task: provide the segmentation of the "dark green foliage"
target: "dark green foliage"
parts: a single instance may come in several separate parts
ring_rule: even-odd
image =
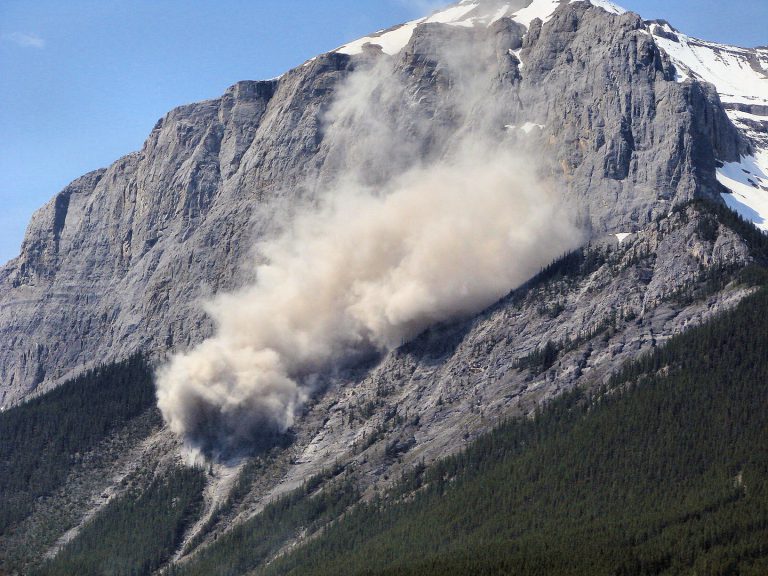
[[[699,237],[703,240],[709,242],[713,242],[717,239],[719,224],[716,218],[707,215],[699,219],[696,230]]]
[[[529,370],[533,373],[537,374],[547,370],[552,367],[557,360],[560,352],[564,346],[555,344],[550,340],[542,347],[535,350],[526,356],[520,359],[516,364],[516,368],[523,370]]]
[[[219,539],[211,546],[202,550],[190,565],[174,566],[170,573],[185,576],[238,576],[256,568],[276,553],[285,542],[297,536],[304,531],[311,533],[339,516],[360,498],[354,483],[343,477],[333,480],[341,471],[341,467],[335,467],[322,475],[312,478],[301,488],[267,506],[257,517],[237,527]],[[329,482],[328,487],[316,494],[311,493],[321,482]]]
[[[739,264],[733,264],[705,269],[700,271],[696,278],[686,285],[681,286],[669,299],[679,304],[686,305],[702,300],[721,291],[734,280],[743,282],[750,279],[742,274],[745,269]]]
[[[385,574],[438,575],[505,574],[535,575],[768,574],[768,291],[762,290],[728,314],[671,340],[666,347],[627,366],[607,387],[590,396],[577,391],[552,402],[531,421],[511,421],[474,443],[466,452],[408,474],[388,498],[358,506],[317,538],[262,570],[266,574]]]
[[[111,502],[95,519],[85,526],[77,538],[63,549],[55,559],[43,565],[36,573],[40,576],[89,576],[132,576],[149,575],[165,564],[180,544],[185,531],[199,513],[202,502],[202,492],[205,485],[205,473],[200,469],[176,468],[166,476],[154,480],[146,490],[131,492]]]
[[[548,265],[529,281],[511,292],[491,308],[511,305],[518,305],[525,301],[535,290],[545,287],[551,288],[555,286],[558,291],[564,294],[567,290],[567,286],[599,269],[615,253],[608,247],[596,247],[588,246],[565,254]],[[399,351],[404,354],[415,354],[423,358],[440,358],[452,353],[463,340],[471,323],[467,320],[456,323],[436,325],[426,330],[416,338],[401,345]],[[540,311],[555,319],[564,309],[561,302],[550,308],[545,308]]]
[[[560,280],[565,277],[576,276],[583,273],[583,269],[587,258],[587,251],[583,249],[577,249],[577,250],[567,253],[557,259],[547,266],[532,279],[529,283],[537,285]],[[589,269],[590,265],[585,267]]]
[[[726,206],[721,204],[717,204],[703,200],[695,200],[693,205],[715,218],[721,224],[737,233],[749,246],[752,257],[756,259],[760,264],[764,265],[768,264],[768,236],[762,232],[751,222],[744,219],[737,213]],[[714,225],[711,223],[703,225],[704,229],[710,228]],[[701,225],[699,231],[702,232]]]
[[[32,504],[37,498],[48,495],[62,484],[72,465],[80,455],[95,447],[98,443],[132,419],[154,406],[155,394],[152,371],[143,356],[138,355],[120,363],[107,365],[87,373],[29,402],[0,414],[0,535],[29,514]]]
[[[201,549],[190,564],[169,567],[169,574],[191,575],[288,574],[410,574],[414,576],[492,574],[548,575],[768,574],[768,338],[768,293],[763,290],[723,317],[671,340],[666,347],[625,367],[607,386],[590,395],[577,391],[552,402],[529,420],[513,420],[475,442],[467,451],[429,466],[420,463],[384,496],[362,504],[354,481],[337,466],[269,505],[259,515]],[[33,501],[60,486],[77,457],[155,404],[151,372],[142,357],[100,369],[0,417],[0,533],[27,514]],[[142,489],[133,489],[110,504],[52,561],[39,568],[39,574],[149,574],[165,566],[200,510],[205,477],[202,470],[176,469]],[[539,289],[558,292],[607,263],[616,267],[620,253],[608,248],[589,247],[564,255],[505,300],[519,303]],[[714,240],[721,224],[744,236],[757,263],[768,263],[768,239],[730,210],[705,203],[696,203],[704,217],[696,228],[701,239]],[[765,285],[767,270],[757,265],[741,270],[702,270],[702,277],[678,294],[680,300],[693,300],[724,287],[735,278],[746,284]],[[596,333],[587,334],[574,341],[548,342],[518,365],[536,373],[550,368],[564,351]],[[440,355],[460,341],[463,331],[442,326],[403,349]],[[247,493],[261,472],[262,462],[256,459],[245,470],[231,497],[202,533],[205,537]],[[635,321],[632,310],[607,319],[595,331],[612,331],[617,322]],[[366,419],[380,404],[372,398],[358,406],[357,418]],[[287,542],[308,536],[303,545],[276,558]],[[564,311],[560,301],[540,312],[554,318]],[[400,421],[393,419],[362,443],[371,442]],[[397,458],[402,447],[395,442],[386,446],[386,455]],[[637,261],[652,256],[638,252]]]
[[[751,286],[761,286],[768,285],[768,269],[758,265],[749,265],[741,270],[740,270],[737,278],[741,284]]]
[[[266,460],[260,456],[246,461],[241,470],[225,501],[214,509],[198,532],[185,546],[185,550],[191,550],[200,545],[218,523],[234,510],[236,505],[242,502],[251,490],[256,480],[266,467]]]
[[[571,281],[587,276],[600,268],[610,259],[612,252],[609,247],[600,247],[587,246],[565,254],[548,265],[530,280],[514,291],[506,298],[515,301],[521,301],[533,290],[548,284],[553,284],[563,281]]]

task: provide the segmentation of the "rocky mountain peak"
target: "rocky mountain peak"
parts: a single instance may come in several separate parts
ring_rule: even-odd
[[[382,62],[381,74],[403,78],[402,94],[411,104],[390,103],[391,123],[401,144],[392,156],[370,166],[369,176],[382,179],[422,158],[436,158],[450,152],[457,136],[480,125],[497,140],[538,156],[546,179],[561,190],[574,218],[593,236],[635,230],[695,197],[719,198],[724,189],[717,175],[718,165],[740,162],[755,139],[732,125],[737,109],[723,109],[721,95],[704,83],[680,81],[678,61],[662,48],[662,38],[649,34],[641,20],[607,2],[586,3],[537,0],[530,2],[461,2],[424,18],[356,41],[270,81],[237,83],[218,99],[178,107],[158,122],[141,150],[74,182],[33,217],[20,256],[0,270],[4,287],[0,309],[0,332],[7,343],[0,352],[1,404],[9,404],[54,384],[91,364],[147,348],[157,354],[191,345],[211,333],[212,325],[197,303],[220,291],[235,288],[253,280],[254,240],[273,233],[285,202],[312,201],[351,161],[369,162],[358,155],[361,133],[330,131],[327,116],[341,88],[367,58]],[[465,113],[443,49],[457,41],[477,47],[483,63],[472,75],[477,101],[494,114]]]

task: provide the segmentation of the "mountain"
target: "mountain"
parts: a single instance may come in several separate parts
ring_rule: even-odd
[[[146,354],[153,367],[194,351],[264,337],[262,324],[280,336],[264,341],[280,354],[280,388],[268,401],[280,402],[290,392],[288,418],[273,430],[259,415],[245,432],[231,421],[262,407],[262,397],[209,397],[184,395],[187,438],[164,426],[151,402],[130,409],[105,408],[117,423],[63,445],[64,461],[29,455],[32,440],[4,456],[4,476],[20,468],[52,479],[33,488],[15,484],[6,496],[18,512],[0,525],[1,568],[24,571],[62,550],[59,574],[104,538],[162,527],[151,561],[140,558],[144,545],[126,546],[125,561],[148,573],[172,561],[193,566],[197,553],[251,519],[268,516],[280,530],[263,539],[262,561],[312,538],[359,499],[368,502],[412,470],[459,451],[507,419],[530,415],[571,390],[596,390],[627,363],[736,307],[764,281],[765,238],[725,205],[763,229],[768,211],[768,50],[727,47],[689,38],[663,21],[647,21],[608,2],[466,0],[432,15],[367,37],[322,55],[272,81],[237,83],[220,98],[175,109],[158,122],[141,150],[73,182],[33,216],[19,256],[0,269],[0,391],[6,422],[41,421],[19,437],[49,437],[35,404],[58,418],[85,395],[93,395],[94,407],[111,405],[98,394],[119,376],[77,380],[85,370]],[[463,179],[511,190],[522,176],[529,200],[503,212],[543,210],[534,228],[517,219],[518,236],[505,263],[520,269],[497,285],[484,286],[499,271],[496,260],[480,267],[460,250],[486,237],[460,225],[438,238],[452,242],[447,275],[435,273],[433,287],[472,275],[446,297],[465,290],[474,299],[442,302],[379,333],[373,324],[348,326],[356,315],[296,326],[286,339],[277,320],[299,321],[282,308],[252,324],[249,294],[266,271],[298,270],[297,291],[309,304],[350,296],[335,284],[318,283],[316,241],[340,237],[347,250],[340,269],[354,269],[361,257],[383,245],[343,231],[362,214],[389,212],[402,204],[357,204],[351,213],[333,204],[350,181],[360,188],[388,191],[407,206],[427,199],[425,213],[396,212],[394,220],[433,230],[434,220],[464,223],[451,212],[485,208],[481,192],[474,203],[450,184]],[[174,490],[180,495],[178,514],[140,521],[124,510],[171,509]],[[199,475],[181,466],[191,442],[210,459]],[[382,232],[395,225],[372,218],[360,230]],[[326,202],[333,217],[319,221],[310,216]],[[221,292],[235,295],[205,307],[200,303]],[[316,352],[317,333],[327,336],[329,351]],[[313,353],[284,351],[295,339]],[[246,457],[219,449],[245,446],[252,448]],[[441,261],[428,252],[417,270]],[[233,336],[224,329],[241,321],[245,328]],[[321,501],[310,522],[301,515]],[[276,254],[289,262],[281,268],[271,264]],[[292,525],[293,504],[305,510]],[[495,216],[493,196],[483,216]],[[226,364],[227,350],[210,365]],[[359,288],[370,278],[351,276]],[[524,157],[532,167],[510,163]],[[414,200],[400,190],[420,191]]]
[[[0,326],[5,343],[0,360],[3,405],[11,405],[34,391],[51,387],[98,361],[118,360],[141,348],[158,354],[198,342],[213,330],[198,300],[246,284],[253,240],[268,233],[281,200],[312,197],[342,168],[345,147],[360,134],[348,134],[339,142],[329,138],[319,120],[330,105],[336,90],[362,57],[347,54],[357,50],[345,46],[289,72],[276,81],[237,83],[220,99],[177,108],[158,122],[141,151],[126,156],[108,168],[77,179],[32,217],[19,256],[0,270],[3,287]],[[425,56],[451,38],[483,45],[486,58],[500,59],[493,75],[502,73],[511,90],[490,87],[485,96],[504,109],[496,127],[542,125],[527,135],[547,147],[548,167],[593,233],[631,232],[693,196],[715,197],[722,191],[714,173],[716,161],[734,163],[747,154],[749,145],[727,117],[710,85],[673,82],[678,73],[671,60],[646,33],[647,25],[635,15],[588,11],[588,4],[577,2],[549,21],[550,35],[533,23],[530,35],[513,19],[469,28],[452,21],[454,13],[466,17],[487,6],[464,3],[432,18],[449,24],[426,23],[412,37],[397,29],[380,37],[396,36],[404,46],[389,63],[394,73],[404,74],[408,90],[431,85],[439,64]],[[436,92],[414,111],[396,110],[396,125],[406,128],[416,115],[436,119],[417,136],[426,148],[421,155],[440,155],[469,120],[453,118],[445,103],[452,95]],[[524,9],[526,17],[548,12],[556,3],[539,1]],[[606,39],[600,45],[591,41],[598,34]],[[403,170],[393,162],[383,170]]]

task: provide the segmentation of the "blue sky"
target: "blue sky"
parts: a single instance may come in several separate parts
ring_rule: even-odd
[[[0,0],[0,241],[0,264],[17,254],[30,214],[73,179],[88,171],[108,165],[126,153],[139,149],[157,119],[174,106],[219,95],[237,80],[271,78],[315,55],[372,31],[410,19],[446,2],[423,0],[34,0]],[[683,31],[703,38],[749,46],[768,43],[768,0],[674,0],[626,0],[618,3],[649,18],[666,18]]]

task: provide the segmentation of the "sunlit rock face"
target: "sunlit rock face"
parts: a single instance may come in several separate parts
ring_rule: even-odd
[[[736,162],[750,145],[728,119],[714,88],[697,81],[679,82],[678,70],[638,17],[577,2],[534,14],[542,4],[504,7],[487,4],[418,23],[397,43],[381,47],[373,36],[358,49],[324,54],[272,81],[236,83],[221,98],[177,108],[158,122],[141,150],[72,183],[32,217],[20,255],[0,269],[0,405],[11,405],[37,390],[47,389],[84,368],[144,349],[158,356],[188,348],[214,334],[214,326],[200,303],[223,291],[230,291],[254,282],[255,264],[265,262],[257,242],[283,230],[299,206],[315,204],[350,167],[365,166],[366,185],[378,186],[423,163],[456,154],[467,132],[477,131],[493,141],[538,158],[540,179],[562,196],[571,221],[587,238],[639,229],[679,204],[698,196],[717,199],[723,190],[716,177],[717,162]],[[390,157],[369,153],[363,145],[376,146],[377,127],[362,120],[336,130],[329,112],[356,72],[375,66],[379,82],[399,86],[401,101],[390,101],[385,129],[401,139]],[[457,71],[471,71],[469,84],[457,75]],[[468,111],[467,98],[478,104]]]

